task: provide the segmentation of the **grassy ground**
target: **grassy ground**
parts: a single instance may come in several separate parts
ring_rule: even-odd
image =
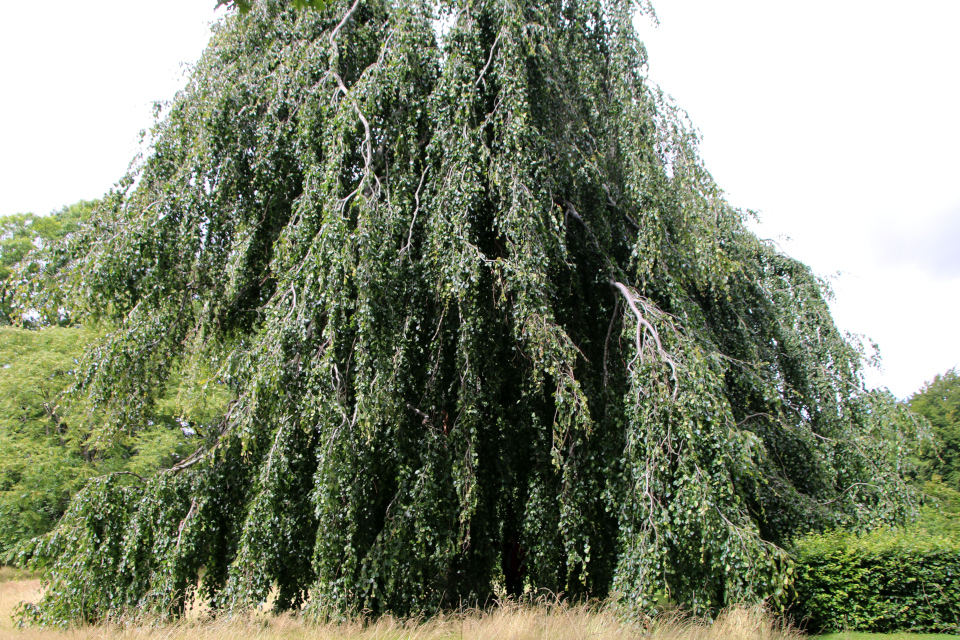
[[[40,594],[41,582],[36,576],[20,574],[0,567],[0,640],[550,640],[765,640],[802,640],[805,636],[796,630],[783,627],[773,616],[755,609],[733,609],[725,612],[712,626],[677,617],[664,617],[646,626],[625,623],[607,611],[572,605],[549,603],[538,606],[507,604],[485,611],[473,611],[460,615],[439,616],[426,622],[384,618],[372,623],[310,624],[288,615],[276,617],[260,615],[203,622],[195,617],[184,622],[154,627],[127,627],[111,626],[85,627],[64,631],[31,628],[17,629],[10,617],[19,601],[36,601]],[[824,636],[816,640],[910,640],[948,636],[905,634],[885,635],[848,633]]]
[[[0,565],[0,583],[11,581],[17,581],[33,579],[39,577],[39,574],[35,572],[22,570],[7,566]]]
[[[0,567],[0,638],[4,639],[13,637],[13,624],[11,616],[17,603],[25,600],[34,601],[39,597],[41,584],[39,578],[32,576],[25,576],[8,567]]]
[[[35,600],[40,594],[40,580],[6,574],[0,569],[0,640],[378,640],[632,640],[641,638],[659,640],[802,640],[803,636],[794,630],[782,628],[773,617],[759,610],[734,609],[727,612],[710,626],[676,617],[665,617],[647,626],[630,624],[601,609],[555,603],[536,606],[510,603],[484,611],[471,611],[464,614],[438,616],[427,621],[401,621],[387,617],[365,624],[359,621],[345,624],[310,624],[291,616],[250,616],[204,622],[195,618],[180,623],[153,627],[132,627],[104,626],[73,629],[66,632],[37,628],[16,629],[10,617],[16,604],[23,600]]]

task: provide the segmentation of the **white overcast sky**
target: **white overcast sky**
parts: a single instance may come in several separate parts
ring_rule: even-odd
[[[702,156],[733,205],[760,211],[759,235],[773,239],[820,274],[834,276],[834,316],[841,329],[868,336],[879,344],[884,369],[867,373],[868,384],[887,387],[904,398],[936,374],[960,364],[960,35],[960,3],[956,0],[916,0],[906,3],[883,0],[808,0],[799,4],[766,0],[660,0],[655,3],[661,26],[637,20],[650,57],[649,75],[684,107],[703,134]],[[215,0],[131,1],[127,0],[56,1],[7,3],[0,21],[0,54],[4,83],[0,115],[0,215],[22,212],[46,213],[65,204],[102,195],[121,176],[138,147],[138,132],[151,124],[151,102],[169,99],[184,82],[184,64],[196,61],[206,42]]]

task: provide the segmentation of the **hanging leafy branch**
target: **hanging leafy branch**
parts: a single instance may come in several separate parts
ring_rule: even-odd
[[[0,325],[32,325],[35,319],[31,308],[19,309],[14,306],[19,289],[39,284],[33,281],[40,267],[32,258],[38,248],[48,249],[44,258],[53,258],[51,249],[59,242],[74,232],[92,216],[99,202],[82,200],[42,216],[30,213],[0,216]],[[71,320],[68,315],[54,313],[49,314],[48,321],[57,324],[70,324]]]
[[[83,402],[72,402],[66,393],[86,345],[97,337],[97,332],[87,327],[51,327],[35,330],[0,326],[0,558],[4,558],[16,545],[53,529],[74,496],[91,478],[117,472],[125,476],[130,482],[180,462],[196,449],[208,421],[223,409],[223,392],[207,389],[200,393],[175,385],[159,401],[147,424],[129,426],[120,436],[104,442],[91,435],[98,416],[88,414]]]
[[[176,615],[197,595],[221,611],[262,604],[275,586],[277,611],[308,606],[316,615],[363,611],[411,614],[488,600],[501,577],[500,545],[515,534],[526,553],[526,586],[577,596],[614,595],[642,611],[663,595],[701,611],[733,601],[778,598],[791,580],[783,544],[804,530],[902,521],[914,503],[898,472],[903,461],[881,443],[897,423],[878,421],[861,389],[860,354],[832,325],[823,285],[808,269],[751,234],[698,159],[696,134],[678,109],[644,78],[645,52],[632,27],[634,3],[489,1],[434,3],[351,0],[300,13],[278,0],[267,0],[223,21],[187,86],[154,131],[152,152],[70,250],[75,259],[53,275],[72,296],[61,304],[115,327],[91,352],[76,388],[103,416],[103,439],[142,419],[172,374],[204,383],[210,370],[235,394],[206,446],[196,456],[137,485],[108,477],[86,487],[54,532],[23,549],[23,556],[51,566],[45,599],[24,612],[37,622],[62,624],[141,615]]]
[[[246,13],[250,11],[254,3],[250,0],[218,0],[214,8],[218,8],[222,6],[233,7],[237,9],[242,13]],[[310,9],[321,10],[325,8],[327,4],[327,0],[291,0],[291,5],[298,10]]]

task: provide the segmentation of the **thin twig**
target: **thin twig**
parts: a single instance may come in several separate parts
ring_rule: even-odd
[[[428,415],[409,403],[407,403],[406,406],[407,408],[421,418],[423,424],[428,427],[432,428],[431,421]]]
[[[868,483],[853,483],[848,487],[838,496],[835,499],[821,503],[820,503],[823,507],[834,503],[838,501],[851,490],[855,487],[860,486],[864,486],[871,487],[878,490],[878,486]]]
[[[117,471],[102,475],[91,479],[94,480],[98,480],[118,475],[130,475],[135,477],[142,482],[146,482],[145,478],[133,472],[129,471]]]

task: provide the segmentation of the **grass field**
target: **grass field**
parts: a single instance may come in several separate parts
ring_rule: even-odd
[[[539,606],[508,604],[487,610],[439,616],[428,621],[401,621],[387,617],[371,623],[311,624],[288,615],[278,617],[263,615],[240,617],[205,622],[197,619],[153,627],[102,626],[77,628],[66,631],[33,628],[19,629],[14,626],[11,615],[17,603],[24,600],[35,601],[40,595],[41,582],[36,576],[20,574],[6,568],[0,568],[0,639],[5,640],[484,640],[758,640],[800,640],[806,637],[796,630],[784,627],[772,616],[757,609],[733,609],[725,612],[712,626],[674,616],[664,617],[647,626],[627,624],[603,609],[547,602]],[[823,636],[822,640],[905,640],[954,637],[913,634],[877,635],[848,633]]]

